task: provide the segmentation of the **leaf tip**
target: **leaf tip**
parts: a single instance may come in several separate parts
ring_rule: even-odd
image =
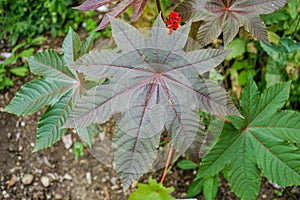
[[[34,150],[33,148],[32,153],[35,153],[41,150],[43,148],[41,148],[36,145],[35,144]]]

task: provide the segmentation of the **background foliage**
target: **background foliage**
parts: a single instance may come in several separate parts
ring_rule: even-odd
[[[60,32],[67,33],[69,26],[70,26],[76,30],[80,22],[82,22],[84,15],[78,11],[71,8],[72,0],[16,0],[12,1],[8,0],[0,1],[0,38],[7,38],[11,44],[11,45],[15,45],[18,39],[22,39],[35,37],[47,31],[51,32],[52,36],[57,36]]]

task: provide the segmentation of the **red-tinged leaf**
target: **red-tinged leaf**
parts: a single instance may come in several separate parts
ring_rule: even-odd
[[[97,8],[110,3],[114,2],[116,0],[87,0],[79,6],[73,8],[80,10],[86,10],[97,9]]]
[[[96,30],[101,30],[105,28],[110,22],[110,20],[108,16],[111,16],[116,18],[122,14],[129,6],[132,6],[132,17],[133,21],[136,21],[141,15],[146,5],[147,0],[122,0],[112,7],[107,14],[105,14],[101,22],[97,28]],[[115,0],[87,0],[81,5],[77,7],[75,7],[75,9],[82,10],[87,10],[96,9],[101,6],[115,2]]]
[[[282,7],[287,3],[287,0],[249,0],[239,1],[217,0],[187,0],[179,6],[178,9],[181,15],[185,21],[191,20],[194,21],[203,21],[203,23],[200,27],[198,33],[198,40],[203,47],[209,44],[212,40],[216,38],[223,32],[223,38],[225,46],[229,44],[238,32],[238,30],[242,25],[249,32],[258,39],[264,42],[268,41],[266,28],[259,15],[272,13]]]
[[[95,29],[97,30],[101,30],[105,28],[110,22],[109,17],[107,16],[117,17],[121,15],[135,0],[123,0],[112,8],[103,18],[101,22],[97,28]]]
[[[132,9],[133,21],[136,21],[141,15],[145,7],[147,0],[135,0],[132,4]]]
[[[215,67],[222,62],[229,52],[225,50],[199,50],[188,52],[183,51],[186,43],[190,23],[183,26],[170,35],[160,16],[155,20],[155,24],[151,31],[151,36],[146,39],[133,27],[117,19],[111,18],[113,36],[121,52],[116,52],[105,50],[92,52],[75,61],[70,67],[84,74],[89,78],[95,79],[108,78],[107,83],[88,90],[76,103],[74,111],[64,127],[86,127],[93,123],[104,122],[119,112],[122,116],[116,120],[118,128],[116,130],[113,143],[115,153],[114,158],[118,171],[123,181],[123,188],[127,189],[133,181],[149,170],[156,156],[156,151],[161,132],[166,128],[171,143],[181,155],[185,154],[195,160],[199,160],[199,152],[205,133],[195,110],[201,110],[206,112],[223,116],[230,115],[240,115],[223,88],[212,82],[199,77],[199,73],[203,73]]]

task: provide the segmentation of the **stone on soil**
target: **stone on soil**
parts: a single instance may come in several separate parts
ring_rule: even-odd
[[[25,185],[29,185],[33,182],[34,178],[35,177],[31,174],[24,174],[23,178],[22,179],[22,183]]]

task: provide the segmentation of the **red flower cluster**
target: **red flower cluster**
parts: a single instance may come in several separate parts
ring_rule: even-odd
[[[173,31],[179,28],[180,24],[182,20],[181,17],[180,17],[178,12],[171,12],[167,20],[166,25],[167,23],[167,28],[171,30],[172,31]]]

